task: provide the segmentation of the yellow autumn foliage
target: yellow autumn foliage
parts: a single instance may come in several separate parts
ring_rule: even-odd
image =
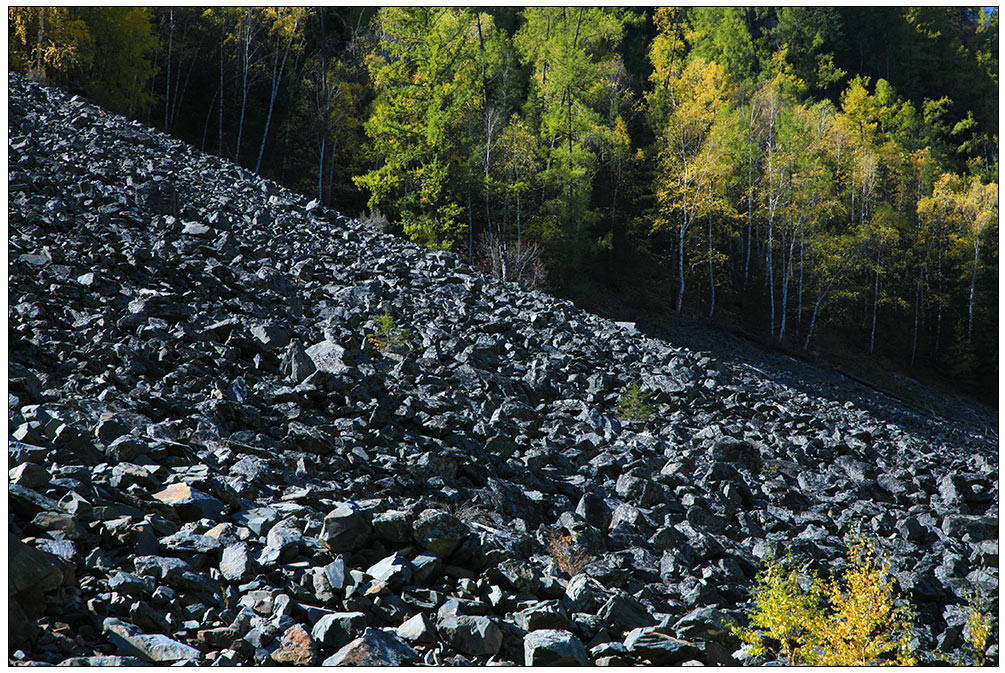
[[[917,661],[912,650],[912,611],[910,605],[896,592],[887,562],[877,559],[872,544],[859,538],[849,549],[847,567],[842,575],[825,580],[808,573],[802,587],[799,581],[799,572],[790,561],[769,560],[758,576],[751,593],[755,608],[749,613],[750,627],[734,627],[734,632],[745,644],[751,654],[768,654],[794,665],[844,666],[885,664],[914,665]]]
[[[967,628],[966,634],[968,643],[973,649],[975,653],[975,665],[983,667],[986,663],[986,652],[992,626],[991,617],[988,612],[986,599],[980,592],[973,590],[967,594],[968,603]]]

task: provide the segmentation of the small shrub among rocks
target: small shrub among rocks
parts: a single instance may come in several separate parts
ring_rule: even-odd
[[[548,540],[548,553],[558,569],[572,577],[579,574],[594,558],[576,542],[571,534],[552,531]]]
[[[978,590],[974,589],[967,592],[968,609],[966,637],[968,645],[974,650],[974,665],[983,667],[986,663],[986,653],[992,628],[992,620],[985,596]]]
[[[631,422],[644,422],[650,420],[653,416],[653,408],[649,401],[652,393],[641,388],[636,380],[626,386],[618,405],[618,416],[619,420]]]
[[[407,344],[411,336],[411,329],[397,326],[394,317],[386,307],[383,312],[371,317],[376,326],[376,331],[367,335],[367,340],[379,350],[385,352],[402,352],[407,350]]]

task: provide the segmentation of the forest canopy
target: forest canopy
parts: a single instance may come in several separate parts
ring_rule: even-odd
[[[671,310],[732,325],[793,349],[825,348],[858,355],[913,374],[937,374],[961,389],[996,400],[998,363],[998,10],[974,7],[692,7],[688,8],[506,7],[297,7],[9,7],[9,68],[88,96],[117,113],[139,119],[352,215],[360,213],[419,243],[458,253],[510,279],[548,287],[588,303],[604,291],[649,311]]]

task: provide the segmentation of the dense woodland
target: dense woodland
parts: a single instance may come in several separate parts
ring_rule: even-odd
[[[996,402],[998,369],[998,13],[975,7],[734,8],[236,8],[9,8],[9,67],[72,90],[350,213],[427,245],[454,250],[495,273],[589,302],[612,290],[625,303],[657,313],[668,309],[743,329],[793,349],[824,349],[944,382]]]

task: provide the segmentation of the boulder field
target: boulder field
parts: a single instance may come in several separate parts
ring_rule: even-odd
[[[979,588],[998,606],[998,439],[948,421],[913,424],[733,366],[579,310],[570,303],[483,276],[454,254],[430,251],[366,227],[239,167],[69,95],[11,74],[9,78],[8,563],[10,662],[107,665],[144,663],[389,665],[514,663],[538,665],[757,664],[725,625],[745,621],[750,588],[764,557],[789,555],[823,575],[842,570],[849,541],[859,533],[872,540],[915,607],[918,650],[956,655],[966,646],[966,592]],[[617,407],[633,381],[649,394],[649,420],[622,420]]]

